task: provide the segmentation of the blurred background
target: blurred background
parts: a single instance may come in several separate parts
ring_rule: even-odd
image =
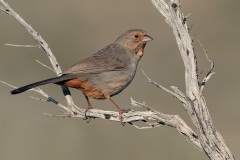
[[[24,0],[18,1],[8,0],[9,5],[40,33],[50,46],[62,68],[64,70],[76,62],[96,52],[115,40],[118,36],[129,29],[138,28],[146,30],[154,39],[146,47],[144,56],[140,62],[137,74],[131,85],[120,94],[113,98],[117,104],[123,108],[130,108],[130,97],[139,102],[145,102],[157,110],[167,114],[177,114],[191,126],[193,126],[181,103],[168,94],[148,83],[140,69],[144,70],[150,78],[168,88],[172,85],[178,86],[184,92],[184,67],[176,43],[171,30],[149,0],[123,0],[119,1],[97,0],[80,1],[76,0],[63,1],[55,0],[46,0],[36,1]],[[53,104],[34,100],[28,96],[42,97],[33,92],[27,92],[12,97],[8,92],[13,89],[0,83],[0,160],[31,160],[53,159],[64,160],[81,159],[90,160],[103,159],[107,160],[134,159],[165,159],[169,160],[182,159],[208,159],[205,154],[195,148],[173,129],[165,126],[148,130],[138,130],[128,125],[124,127],[119,123],[106,121],[97,119],[87,123],[81,119],[67,118],[56,118],[44,116],[42,113],[61,114],[61,110]],[[197,40],[201,41],[208,52],[209,58],[216,62],[215,74],[207,84],[204,91],[204,95],[210,112],[216,126],[226,141],[236,158],[240,158],[240,126],[239,86],[240,77],[239,73],[240,47],[240,29],[239,9],[240,1],[233,0],[227,1],[222,0],[214,1],[182,0],[184,15],[191,14],[187,21],[188,25],[192,27],[191,35],[196,39],[194,44],[198,60],[201,79],[210,67]],[[4,43],[23,44],[35,44],[34,40],[16,20],[6,14],[0,14],[0,79],[16,86],[20,86],[55,76],[53,72],[35,62],[35,58],[50,66],[49,60],[44,52],[36,48],[20,48],[5,46]],[[59,86],[53,85],[48,85],[41,88],[49,94],[64,104],[66,103]],[[82,108],[87,106],[84,96],[76,90],[71,90],[76,104]],[[115,110],[111,103],[107,101],[100,101],[92,100],[93,107],[108,110]]]

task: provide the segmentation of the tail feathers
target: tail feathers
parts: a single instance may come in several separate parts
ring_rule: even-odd
[[[18,94],[28,90],[36,87],[39,86],[51,83],[56,83],[67,80],[75,78],[72,76],[74,75],[65,74],[63,75],[62,75],[58,77],[48,79],[37,82],[21,87],[11,91],[10,93],[13,94]]]

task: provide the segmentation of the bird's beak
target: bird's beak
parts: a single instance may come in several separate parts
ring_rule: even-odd
[[[146,34],[145,34],[143,38],[143,41],[146,42],[153,40],[153,38]]]

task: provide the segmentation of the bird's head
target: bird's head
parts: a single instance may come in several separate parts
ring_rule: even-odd
[[[133,29],[126,32],[119,37],[117,39],[115,42],[125,47],[132,52],[133,52],[140,56],[140,58],[143,54],[143,51],[145,46],[147,42],[153,40],[153,38],[149,36],[146,32],[146,31],[139,29]]]

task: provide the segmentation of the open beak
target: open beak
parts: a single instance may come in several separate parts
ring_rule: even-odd
[[[142,41],[147,42],[153,40],[153,38],[146,34],[145,34]]]

